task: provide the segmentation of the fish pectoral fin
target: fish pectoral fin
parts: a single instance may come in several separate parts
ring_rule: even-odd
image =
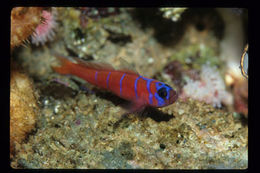
[[[143,104],[140,104],[132,102],[127,103],[129,104],[125,104],[123,105],[126,110],[127,110],[126,112],[122,114],[118,121],[114,124],[114,128],[120,127],[119,126],[119,125],[122,121],[128,117],[128,115],[133,113],[136,114],[134,113],[139,113],[145,109],[143,108],[147,107]]]
[[[128,105],[127,106],[128,113],[138,113],[142,111],[143,111],[146,106],[147,105],[136,102],[132,102]]]

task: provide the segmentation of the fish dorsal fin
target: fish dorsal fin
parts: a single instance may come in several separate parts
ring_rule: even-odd
[[[86,61],[81,59],[77,57],[64,56],[55,52],[54,51],[53,55],[61,60],[65,60],[65,59],[72,63],[81,65],[88,68],[100,70],[106,70],[115,71],[115,68],[111,65],[107,63],[95,61]]]
[[[74,63],[75,64],[81,65],[88,68],[97,70],[101,70],[116,71],[125,72],[131,74],[138,74],[134,67],[125,60],[121,58],[119,58],[120,66],[119,68],[115,68],[111,65],[109,63],[97,61],[86,61],[81,59],[77,57],[64,56],[57,53],[53,53],[53,55],[61,60],[66,59],[70,62]]]
[[[93,61],[85,61],[81,59],[77,58],[75,58],[73,59],[77,61],[77,64],[80,64],[86,67],[98,70],[108,70],[115,71],[116,69],[111,65],[105,62]]]
[[[119,59],[120,65],[117,69],[117,71],[126,72],[132,74],[139,74],[136,70],[132,65],[122,58],[120,57]]]

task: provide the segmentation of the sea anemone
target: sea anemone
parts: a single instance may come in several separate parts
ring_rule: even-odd
[[[201,71],[200,76],[200,80],[196,80],[196,81],[190,79],[188,80],[186,85],[183,87],[181,97],[184,98],[190,97],[196,100],[203,101],[216,107],[220,108],[222,103],[229,105],[233,104],[233,99],[232,95],[225,90],[225,85],[223,80],[221,76],[217,70],[216,67],[211,67],[207,65],[203,65]]]
[[[31,42],[36,45],[38,45],[37,46],[41,44],[42,45],[48,41],[52,41],[55,35],[54,29],[55,30],[57,26],[56,18],[57,14],[57,11],[53,7],[51,11],[43,10],[42,13],[43,22],[38,25],[35,30],[33,34],[32,33]]]
[[[10,43],[11,49],[20,45],[28,41],[27,38],[32,34],[35,29],[39,24],[41,22],[41,18],[42,8],[40,7],[16,7],[12,9],[11,14],[11,34]]]

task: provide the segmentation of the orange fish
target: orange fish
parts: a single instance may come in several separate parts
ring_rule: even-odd
[[[67,74],[74,75],[85,80],[85,81],[98,87],[109,91],[120,97],[129,101],[132,103],[131,111],[137,111],[142,109],[147,106],[158,107],[163,107],[169,105],[173,103],[177,100],[178,96],[177,92],[168,85],[162,82],[157,81],[157,80],[144,77],[140,75],[136,72],[132,70],[126,69],[119,69],[117,70],[110,65],[106,63],[94,62],[90,62],[84,61],[78,58],[67,57],[60,55],[56,54],[55,56],[60,60],[61,66],[56,67],[52,67],[55,72],[62,74]]]

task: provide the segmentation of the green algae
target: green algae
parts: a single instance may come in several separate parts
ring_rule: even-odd
[[[184,69],[186,69],[191,68],[187,66],[192,64],[192,68],[195,69],[200,69],[202,65],[207,64],[208,64],[211,66],[217,66],[217,67],[221,66],[221,63],[223,63],[218,57],[218,51],[213,48],[208,46],[204,44],[198,45],[194,44],[193,46],[192,44],[186,46],[174,54],[169,58],[172,60],[177,60],[183,64],[184,64]]]

